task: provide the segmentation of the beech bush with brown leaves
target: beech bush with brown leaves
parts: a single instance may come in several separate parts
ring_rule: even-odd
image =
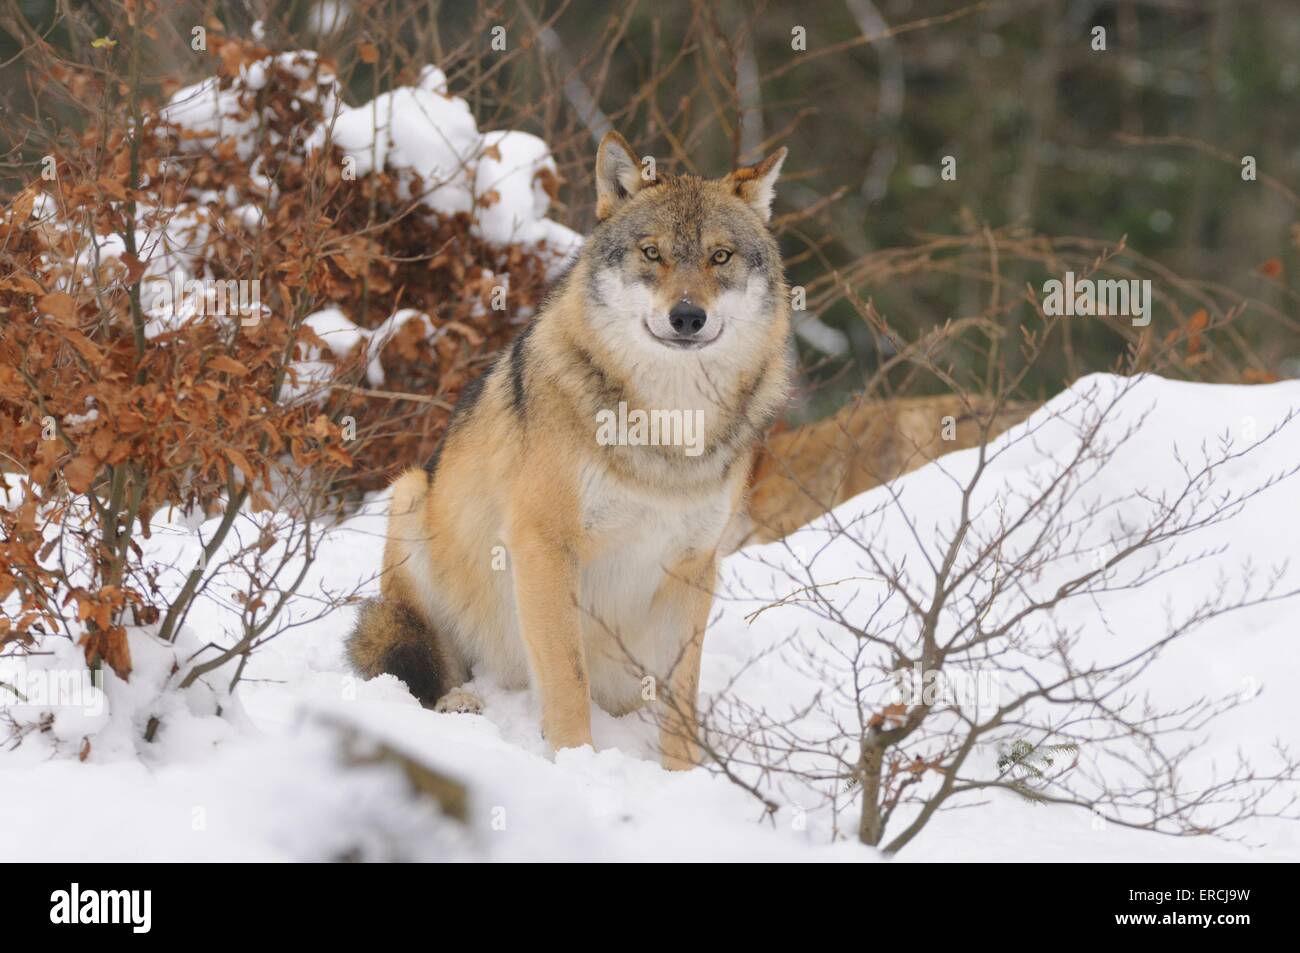
[[[123,679],[132,671],[126,627],[145,624],[171,641],[194,601],[221,570],[213,561],[240,520],[259,519],[256,545],[234,547],[251,582],[242,600],[249,613],[246,636],[196,664],[196,671],[244,655],[264,639],[303,565],[267,567],[261,559],[274,544],[311,562],[311,523],[430,452],[457,393],[536,306],[548,263],[521,248],[492,248],[472,233],[470,216],[437,216],[417,204],[421,184],[398,183],[386,172],[349,179],[336,149],[308,153],[303,139],[323,121],[328,66],[302,54],[277,57],[255,43],[210,36],[219,89],[238,92],[239,120],[254,125],[252,156],[231,137],[196,151],[193,132],[173,125],[140,88],[138,72],[128,62],[125,82],[104,71],[49,61],[50,75],[87,106],[86,134],[60,143],[52,173],[22,191],[0,217],[0,444],[6,505],[0,511],[0,600],[16,596],[22,611],[0,619],[0,650],[31,651],[43,636],[78,637],[91,668],[106,664]],[[257,308],[158,325],[147,301],[178,255],[211,284],[256,281]],[[162,585],[140,546],[165,508],[218,520],[180,586]],[[342,308],[362,327],[374,328],[404,308],[420,319],[398,324],[379,355],[390,392],[365,389],[366,346],[337,356],[303,319],[326,305]],[[303,379],[302,362],[309,358],[335,365],[324,378]],[[507,281],[511,311],[491,310],[488,296]],[[239,82],[258,63],[270,66],[257,90]],[[101,129],[96,117],[130,118]],[[426,318],[437,333],[419,333]]]

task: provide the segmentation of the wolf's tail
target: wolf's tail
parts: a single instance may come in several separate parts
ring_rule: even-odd
[[[423,706],[430,708],[453,687],[449,667],[439,644],[437,633],[410,608],[401,602],[382,598],[366,600],[361,606],[353,629],[345,641],[346,656],[358,673],[368,679],[385,673],[393,675],[402,681]]]

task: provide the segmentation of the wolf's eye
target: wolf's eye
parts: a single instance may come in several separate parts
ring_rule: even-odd
[[[655,262],[660,260],[660,252],[656,245],[646,245],[641,249],[646,260]]]
[[[716,265],[722,265],[727,263],[733,255],[732,251],[725,249],[719,249],[712,254],[711,259],[712,263]]]

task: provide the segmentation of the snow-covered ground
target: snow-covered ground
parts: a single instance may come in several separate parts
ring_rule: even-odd
[[[670,775],[654,759],[654,729],[639,717],[594,713],[595,748],[549,753],[539,733],[537,695],[475,682],[487,705],[484,715],[430,713],[391,676],[361,683],[346,671],[340,647],[353,615],[347,608],[286,632],[258,651],[233,699],[214,688],[156,694],[175,660],[207,641],[225,641],[230,611],[207,602],[192,613],[179,647],[161,645],[144,630],[132,633],[136,672],[127,686],[108,675],[102,712],[74,706],[52,708],[53,721],[0,753],[0,860],[326,860],[331,859],[878,860],[879,854],[848,839],[831,844],[825,810],[799,811],[797,793],[769,789],[783,809],[767,820],[755,799],[723,777],[700,770]],[[1250,700],[1213,725],[1196,755],[1200,769],[1241,749],[1264,759],[1273,739],[1300,746],[1300,600],[1289,599],[1215,619],[1159,658],[1141,684],[1161,704],[1246,691]],[[898,860],[1049,860],[1074,861],[1300,859],[1300,833],[1291,822],[1259,822],[1241,832],[1265,846],[1254,849],[1205,838],[1172,838],[1097,823],[1086,810],[1030,804],[1014,794],[993,791],[937,816]],[[743,550],[726,560],[716,620],[706,641],[702,690],[707,699],[745,670],[732,689],[746,704],[776,712],[795,707],[819,686],[779,651],[747,664],[816,620],[796,603],[746,617],[792,590],[789,577],[826,538],[815,526],[780,544]],[[1109,431],[1142,425],[1091,484],[1092,492],[1112,497],[1182,485],[1173,449],[1194,460],[1223,435],[1262,434],[1300,405],[1300,381],[1253,387],[1185,384],[1147,378],[1124,397]],[[1119,590],[1066,608],[1085,655],[1122,649],[1164,624],[1166,609],[1190,604],[1221,573],[1234,578],[1248,557],[1259,572],[1296,554],[1300,532],[1299,478],[1285,481],[1247,502],[1238,515],[1179,544],[1182,554],[1224,547],[1212,557],[1158,578],[1139,592]],[[341,721],[464,783],[469,789],[469,823],[443,818],[393,767],[344,764],[335,727]],[[330,532],[303,591],[347,591],[374,575],[382,548],[383,499]],[[975,450],[953,454],[896,482],[922,537],[950,517],[957,490],[949,478],[975,466]],[[1072,449],[1070,429],[1050,425],[997,460],[986,478],[986,498],[1011,497]],[[1216,490],[1241,492],[1300,462],[1299,420],[1220,473]],[[861,575],[850,544],[827,546],[812,563],[819,582]],[[180,522],[154,532],[157,558],[182,566],[194,533]],[[903,554],[917,545],[906,525],[886,518],[873,539]],[[832,598],[845,608],[872,603],[874,582],[868,580],[836,586]],[[833,515],[843,524],[886,499],[882,487],[846,504]],[[1119,379],[1095,375],[1050,405],[1064,412],[1078,392],[1119,387]],[[70,645],[32,665],[75,666]],[[155,743],[140,740],[150,714],[163,720]],[[1047,568],[1044,586],[1078,567],[1067,561]],[[30,724],[40,706],[9,707],[9,714]],[[1289,589],[1300,585],[1300,564],[1286,569]]]

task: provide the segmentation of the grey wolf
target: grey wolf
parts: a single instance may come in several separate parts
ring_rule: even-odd
[[[729,523],[741,508],[756,444],[783,409],[789,387],[789,297],[777,244],[769,228],[770,208],[785,150],[715,180],[688,175],[647,176],[627,141],[612,132],[600,142],[595,167],[598,221],[579,255],[533,320],[482,377],[463,391],[440,446],[425,468],[408,470],[393,483],[380,596],[362,606],[346,649],[355,668],[366,677],[392,672],[429,708],[474,711],[481,703],[459,686],[481,671],[507,687],[533,686],[541,698],[541,731],[554,749],[591,744],[591,704],[619,715],[650,702],[658,708],[664,766],[685,769],[700,760],[696,707],[701,649],[714,592],[718,554]],[[598,439],[602,422],[621,408],[647,413],[678,413],[701,425],[688,443]]]

